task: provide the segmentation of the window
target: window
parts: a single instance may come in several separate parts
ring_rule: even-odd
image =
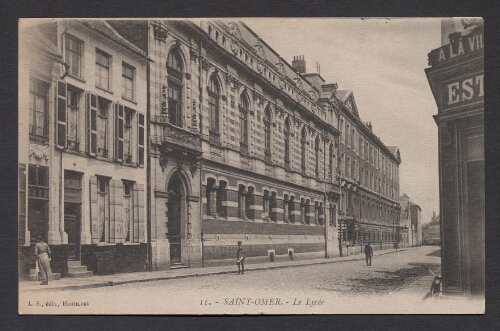
[[[333,166],[335,158],[334,152],[334,148],[333,143],[331,143],[329,149],[329,154],[328,158],[329,162],[329,166],[328,169],[329,169],[328,173],[328,177],[331,181],[333,179],[334,175],[334,166]]]
[[[68,74],[75,77],[82,78],[82,50],[83,42],[69,35],[65,35],[65,61],[68,66]]]
[[[145,136],[145,118],[144,114],[138,114],[138,163],[140,166],[144,166],[144,156]]]
[[[30,95],[29,112],[30,110],[29,126],[30,140],[45,142],[48,137],[48,103],[47,105],[48,97],[48,84],[36,79],[31,78],[30,81]]]
[[[346,121],[345,136],[345,144],[347,147],[351,147],[349,140],[350,130],[350,126]]]
[[[134,235],[135,230],[134,223],[134,210],[133,187],[134,183],[129,181],[123,181],[123,191],[124,203],[125,223],[126,233],[125,242],[133,242],[134,238],[138,238],[138,235]]]
[[[134,144],[133,137],[133,128],[134,118],[135,112],[131,109],[119,104],[115,104],[115,114],[116,118],[115,123],[115,156],[116,160],[122,161],[126,163],[132,163],[133,159],[133,148]]]
[[[169,123],[176,126],[182,126],[183,123],[182,118],[182,79],[183,67],[181,55],[177,49],[174,49],[169,52],[167,59],[168,88],[168,115]]]
[[[206,214],[215,218],[217,218],[217,190],[216,183],[215,179],[211,178],[210,177],[207,181],[206,190],[206,197],[207,201],[206,206]]]
[[[362,137],[360,137],[359,140],[359,151],[361,158],[364,158],[365,153],[364,152],[364,141]]]
[[[217,78],[215,73],[211,75],[208,87],[209,114],[210,124],[210,140],[213,142],[220,143],[219,123],[220,109],[219,111],[220,103],[220,85]]]
[[[247,203],[246,200],[246,196],[247,192],[244,185],[239,185],[238,196],[238,217],[241,219],[245,220],[247,219],[246,212],[246,207]]]
[[[68,86],[67,93],[67,148],[77,151],[79,150],[79,141],[78,137],[79,133],[78,127],[79,129],[80,101],[82,92],[74,88]]]
[[[320,148],[320,141],[319,137],[316,137],[315,144],[315,175],[318,176],[319,176],[320,173],[319,168],[319,162],[320,158],[319,154]]]
[[[98,97],[97,104],[97,155],[103,157],[108,158],[108,137],[109,133],[108,122],[108,113],[111,102],[105,99]]]
[[[219,181],[219,186],[217,190],[216,197],[217,212],[218,216],[223,217],[227,217],[227,204],[223,203],[227,201],[227,182],[225,181]]]
[[[96,86],[106,90],[110,90],[110,74],[111,56],[99,50],[96,50]]]
[[[269,107],[267,107],[264,114],[264,142],[265,152],[266,158],[269,158],[268,162],[269,160],[270,162],[271,150],[271,111]]]
[[[123,62],[122,67],[122,80],[123,94],[122,96],[126,99],[133,101],[135,100],[134,88],[135,68]]]
[[[28,173],[28,195],[30,198],[45,199],[49,199],[49,168],[47,167],[40,166],[29,164]]]
[[[304,198],[301,198],[300,209],[300,221],[302,224],[306,224],[306,202]]]
[[[345,175],[348,179],[349,178],[351,177],[350,168],[350,158],[348,157],[346,157],[345,168]]]
[[[248,97],[245,92],[240,98],[240,104],[239,108],[240,112],[240,146],[242,153],[248,154],[248,114],[250,105]]]
[[[291,148],[290,147],[291,140],[290,142],[290,133],[291,135],[290,128],[291,126],[289,118],[286,119],[284,130],[284,141],[285,147],[284,145],[285,151],[285,167],[289,169],[290,163],[290,156],[291,158],[290,152]]]
[[[343,144],[345,140],[344,138],[344,134],[343,136],[342,131],[344,128],[344,122],[342,118],[339,121],[339,128],[341,140],[341,141]]]
[[[266,220],[270,218],[270,193],[268,190],[264,190],[263,199],[263,213],[265,214],[263,217],[264,220]]]
[[[307,145],[307,135],[306,130],[304,127],[301,133],[301,141],[300,139],[301,145],[301,166],[302,172],[305,172],[306,170],[306,165]]]
[[[254,220],[255,220],[255,211],[253,208],[253,207],[255,204],[255,198],[254,191],[255,191],[254,187],[248,187],[248,191],[247,193],[245,209],[246,209],[246,215],[247,219]]]

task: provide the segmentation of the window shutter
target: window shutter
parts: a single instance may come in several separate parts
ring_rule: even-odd
[[[144,184],[135,184],[134,187],[134,232],[133,230],[134,235],[133,242],[145,242],[145,228],[144,205]]]
[[[117,243],[124,242],[125,234],[126,236],[125,229],[123,203],[123,184],[121,180],[110,180],[110,243]]]
[[[116,103],[115,107],[116,121],[115,120],[116,126],[115,132],[116,140],[116,151],[115,156],[116,160],[121,161],[123,160],[123,156],[124,152],[123,149],[124,127],[124,106]]]
[[[88,135],[87,150],[89,154],[95,156],[97,149],[97,95],[92,93],[88,93],[87,102],[88,127]]]
[[[67,131],[66,127],[67,117],[67,84],[63,81],[58,81],[57,96],[57,122],[56,139],[57,147],[64,149],[66,146],[66,141],[67,141],[66,137]]]
[[[98,200],[97,185],[98,181],[96,176],[90,176],[90,194],[91,228],[91,238],[93,244],[97,244],[100,240],[100,234],[101,234],[98,217],[99,213],[98,208]]]
[[[144,165],[144,149],[145,141],[144,143],[145,135],[145,118],[144,114],[138,114],[138,164],[142,166]]]

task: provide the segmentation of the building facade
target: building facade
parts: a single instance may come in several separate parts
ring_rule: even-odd
[[[29,259],[30,248],[39,235],[47,241],[53,250],[52,268],[64,276],[71,272],[67,265],[80,262],[96,273],[132,271],[144,270],[146,259],[145,195],[146,173],[145,164],[146,148],[145,139],[147,75],[147,58],[145,53],[122,37],[104,21],[90,20],[60,20],[21,29],[20,114],[19,147],[19,241],[22,276],[35,264]],[[29,118],[29,126],[23,120]]]
[[[431,221],[431,222],[427,223],[422,226],[422,244],[425,245],[440,245],[441,241],[440,239],[441,234],[440,227],[440,218],[438,214],[437,217],[434,211]]]
[[[43,235],[61,256],[52,260],[63,276],[68,275],[67,262],[79,261],[97,274],[119,272],[233,264],[238,240],[244,243],[247,262],[258,262],[330,257],[361,252],[362,245],[371,240],[376,250],[391,247],[398,237],[398,208],[400,152],[398,148],[386,146],[360,118],[351,91],[337,91],[337,84],[326,82],[320,74],[307,72],[304,56],[296,56],[290,65],[243,22],[212,20],[173,21],[165,20],[59,20],[38,31],[49,40],[43,44],[47,56],[23,59],[34,72],[42,68],[36,61],[46,61],[47,86],[33,88],[29,96],[46,92],[45,125],[39,130],[46,136],[41,140],[29,134],[31,127],[22,127],[21,141],[30,141],[29,150],[20,150],[20,203],[35,193],[39,199],[19,212],[20,247],[27,257],[34,233]],[[36,118],[38,108],[20,103],[20,118]],[[28,38],[25,47],[39,46]],[[34,74],[22,74],[26,84]],[[34,230],[40,222],[45,228]],[[48,213],[40,219],[41,209]]]
[[[439,113],[433,117],[438,125],[439,145],[440,207],[442,259],[443,293],[448,295],[473,296],[484,296],[485,286],[485,261],[484,212],[485,200],[484,177],[484,29],[482,19],[447,19],[442,21],[442,46],[429,52],[429,67],[425,70]]]
[[[391,248],[398,242],[400,237],[399,218],[399,166],[401,162],[401,155],[398,147],[385,145],[375,134],[371,123],[365,123],[361,120],[352,91],[339,91],[338,95],[342,103],[338,126],[340,131],[339,169],[341,192],[341,203],[339,211],[340,245],[343,254],[359,253],[364,245],[370,243],[375,250]]]
[[[400,203],[401,207],[400,214],[401,238],[401,247],[411,247],[418,246],[422,245],[422,230],[421,207],[417,204],[412,201],[408,195],[404,194],[400,197]]]

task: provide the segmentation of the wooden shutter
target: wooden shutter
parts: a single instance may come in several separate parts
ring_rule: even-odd
[[[110,188],[109,192],[110,204],[110,210],[109,233],[109,238],[110,243],[119,243],[124,241],[125,235],[123,205],[123,184],[121,180],[110,180]]]
[[[134,229],[133,234],[134,232],[134,237],[133,242],[145,242],[145,222],[144,211],[145,213],[144,206],[144,184],[135,184],[134,187]]]
[[[97,149],[97,95],[88,92],[87,107],[88,134],[87,148],[88,154],[95,156]]]
[[[91,235],[92,243],[95,244],[99,243],[101,234],[98,217],[99,213],[98,206],[98,196],[97,189],[98,181],[96,176],[90,176],[90,208],[91,216]]]
[[[124,106],[116,103],[115,108],[115,119],[116,117],[115,123],[116,127],[115,129],[116,145],[116,149],[115,156],[116,160],[121,161],[123,160],[124,150],[123,151],[124,144],[123,139],[124,141]]]
[[[141,166],[145,165],[144,164],[144,149],[145,141],[144,143],[145,137],[145,118],[144,114],[138,114],[138,161],[137,163]]]
[[[66,127],[67,119],[67,84],[63,81],[58,81],[57,94],[57,122],[56,139],[56,143],[57,147],[64,149],[66,146],[67,125]]]

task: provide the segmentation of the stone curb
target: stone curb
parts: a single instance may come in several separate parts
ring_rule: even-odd
[[[194,277],[200,277],[227,274],[234,274],[236,270],[222,270],[212,272],[208,271],[203,273],[194,273],[182,275],[168,275],[151,278],[114,281],[108,281],[97,283],[77,285],[70,285],[62,287],[50,288],[22,289],[22,291],[30,292],[49,291],[54,291],[75,290],[96,288],[121,285],[136,283],[141,283],[145,282],[187,278]],[[256,271],[277,269],[299,267],[314,265],[361,260],[365,258],[364,256],[352,255],[353,256],[345,259],[327,259],[318,261],[310,262],[306,260],[302,261],[305,263],[300,263],[289,265],[277,265],[273,266],[271,265],[251,267],[251,265],[244,271]],[[401,249],[397,251],[393,250],[376,254],[374,255],[383,255],[405,251],[405,249]]]

